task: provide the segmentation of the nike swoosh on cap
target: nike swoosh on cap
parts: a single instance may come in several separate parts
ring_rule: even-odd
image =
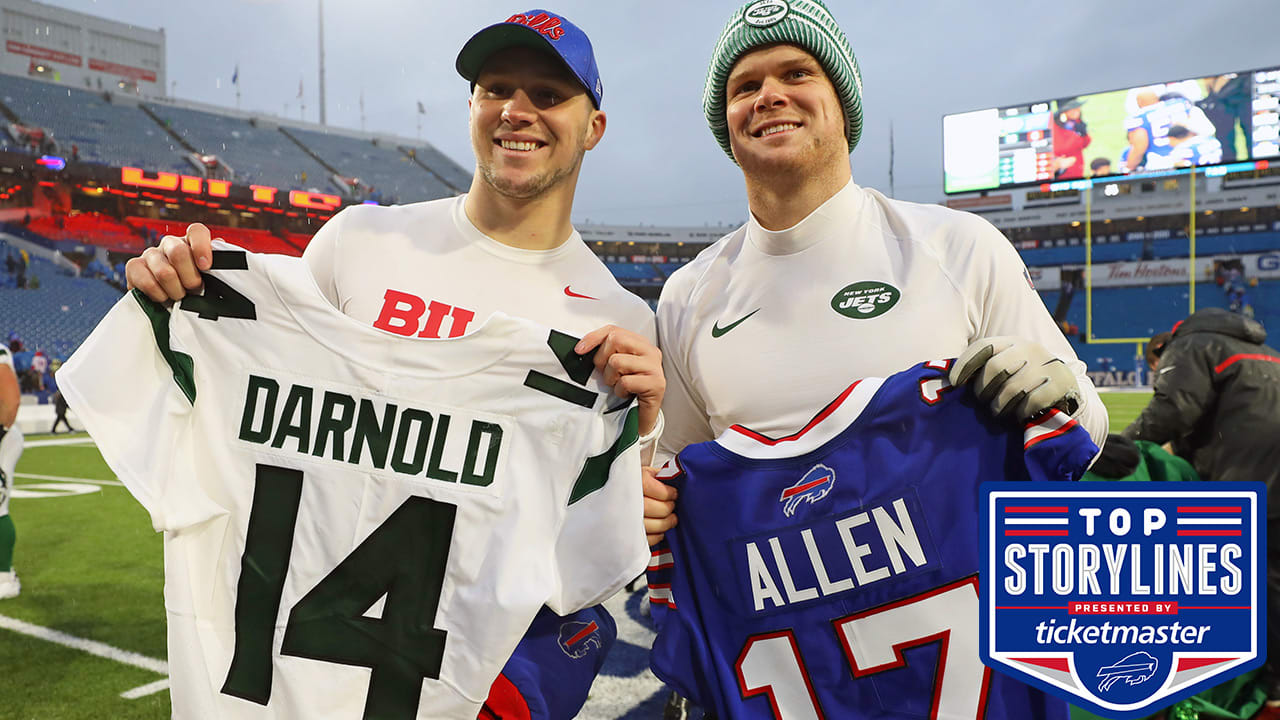
[[[718,326],[718,321],[714,323],[711,333],[713,338],[719,338],[733,329],[759,311],[760,307],[734,322],[722,328]]]
[[[567,296],[576,298],[594,300],[598,300],[598,298],[593,297],[575,292],[571,290],[570,285],[565,285],[564,292]]]

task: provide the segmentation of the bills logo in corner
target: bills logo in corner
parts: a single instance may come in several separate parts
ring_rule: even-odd
[[[1263,483],[1190,482],[1157,488],[1126,482],[1058,484],[1052,490],[1029,490],[1024,483],[993,482],[982,485],[981,655],[984,663],[1111,719],[1140,718],[1261,665],[1265,657],[1266,500]]]

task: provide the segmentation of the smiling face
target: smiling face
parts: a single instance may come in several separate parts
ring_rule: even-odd
[[[726,118],[734,157],[747,175],[792,171],[811,172],[840,164],[847,165],[849,152],[842,106],[834,88],[818,61],[810,54],[793,45],[773,45],[744,54],[735,64],[726,83]]]
[[[470,133],[477,164],[477,175],[486,185],[505,196],[521,199],[537,197],[568,182],[570,194],[584,153],[596,145],[604,132],[605,115],[594,108],[586,91],[561,63],[547,54],[523,47],[513,47],[496,53],[485,63],[477,78],[470,102]]]

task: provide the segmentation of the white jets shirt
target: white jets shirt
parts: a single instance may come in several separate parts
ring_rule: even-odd
[[[165,534],[165,587],[174,718],[475,718],[493,680],[543,603],[563,614],[598,603],[642,571],[646,562],[634,410],[611,395],[588,360],[572,354],[574,338],[498,313],[458,340],[397,339],[341,314],[323,299],[303,260],[246,253],[219,241],[203,297],[188,298],[169,313],[137,293],[124,296],[59,373],[62,388],[114,470]]]
[[[666,420],[656,462],[663,462],[688,445],[713,439],[737,423],[770,435],[786,435],[810,421],[811,413],[860,377],[884,377],[930,358],[959,356],[973,341],[994,336],[1011,335],[1041,344],[1074,371],[1081,393],[1081,407],[1076,417],[1100,446],[1107,433],[1106,413],[1078,358],[1039,298],[1015,249],[996,229],[980,217],[936,206],[897,201],[850,183],[799,223],[782,231],[767,231],[754,220],[709,247],[673,274],[663,288],[658,310],[658,330],[667,386],[662,409]]]

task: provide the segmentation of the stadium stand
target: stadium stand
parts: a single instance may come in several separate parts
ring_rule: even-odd
[[[1093,336],[1100,339],[1119,338],[1148,338],[1158,332],[1166,331],[1188,315],[1188,286],[1184,284],[1101,288],[1093,290]],[[1121,370],[1133,370],[1134,346],[1130,344],[1085,343],[1079,338],[1086,330],[1086,295],[1077,291],[1070,304],[1066,322],[1079,328],[1079,334],[1069,334],[1068,338],[1080,358],[1094,370],[1110,364]],[[1256,319],[1269,329],[1280,328],[1280,280],[1262,280],[1249,291],[1252,306],[1257,308]],[[1227,299],[1215,282],[1196,283],[1196,309],[1211,307],[1227,308]],[[1041,291],[1040,295],[1049,309],[1057,307],[1059,291]]]
[[[0,111],[12,121],[49,130],[57,144],[57,153],[70,157],[74,147],[80,161],[120,166],[143,166],[154,169],[188,172],[192,169],[182,159],[184,149],[134,105],[112,104],[101,94],[8,75],[0,75]]]
[[[28,350],[42,349],[52,358],[66,358],[73,352],[120,297],[121,292],[99,279],[77,278],[43,258],[32,257],[27,273],[28,280],[36,277],[40,287],[24,289],[0,287],[0,307],[4,307],[4,332],[15,331],[26,340]],[[0,257],[8,252],[8,246],[0,240]]]
[[[75,212],[65,215],[35,217],[27,226],[29,230],[56,241],[67,241],[97,245],[114,251],[135,254],[142,252],[146,247],[144,239],[136,229],[97,212],[84,213]]]
[[[624,286],[631,285],[661,285],[666,278],[654,265],[647,263],[619,262],[607,262],[606,265],[610,271]]]
[[[442,181],[436,172],[432,172],[399,149],[382,146],[371,141],[334,134],[289,127],[287,133],[323,159],[344,177],[357,178],[373,193],[367,197],[378,202],[395,204],[415,202],[451,196],[455,193]],[[421,156],[426,148],[415,148],[415,154]]]
[[[433,147],[427,146],[413,148],[401,146],[401,150],[406,152],[413,157],[415,161],[425,168],[437,172],[446,183],[463,192],[470,186],[472,179],[471,172],[461,166]]]
[[[264,121],[257,126],[249,120],[169,105],[148,104],[147,109],[200,154],[215,155],[234,172],[233,180],[238,183],[263,184],[289,188],[314,189],[331,192],[338,189],[329,181],[330,171],[281,133],[275,126]],[[188,164],[184,171],[189,172],[194,168]]]
[[[1113,243],[1095,243],[1092,248],[1092,261],[1099,262],[1185,257],[1190,255],[1190,242],[1186,235],[1148,240],[1129,240]],[[1280,248],[1280,232],[1265,231],[1213,234],[1196,234],[1196,253],[1201,256],[1213,254],[1259,252]],[[1027,266],[1048,266],[1068,264],[1083,264],[1085,260],[1085,248],[1081,240],[1079,244],[1056,247],[1047,247],[1019,250]]]
[[[255,252],[286,254],[296,256],[301,255],[302,248],[266,230],[208,225],[212,236]],[[159,236],[168,235],[184,236],[189,223],[184,221],[162,220],[137,217],[130,217],[125,220],[131,227],[150,230]]]

